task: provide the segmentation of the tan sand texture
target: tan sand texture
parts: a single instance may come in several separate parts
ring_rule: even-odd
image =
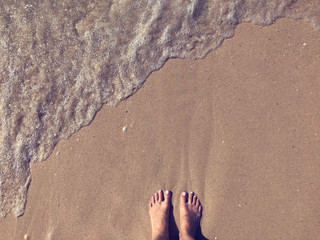
[[[32,183],[29,190],[25,214],[17,219],[10,214],[4,219],[0,219],[0,239],[23,239],[26,233],[29,240],[40,239],[150,239],[151,231],[147,205],[151,194],[160,189],[173,191],[174,217],[179,228],[178,204],[180,191],[195,191],[204,206],[203,218],[201,224],[203,236],[210,239],[318,239],[320,235],[320,215],[319,211],[320,187],[320,69],[320,33],[303,21],[279,20],[276,24],[266,27],[244,24],[239,25],[233,38],[224,42],[222,46],[202,60],[169,60],[161,70],[153,73],[142,88],[137,93],[115,108],[105,106],[96,116],[92,123],[75,134],[68,141],[60,141],[47,162],[32,164]]]

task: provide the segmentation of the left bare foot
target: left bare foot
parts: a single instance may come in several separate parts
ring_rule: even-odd
[[[151,200],[149,204],[149,213],[151,218],[152,232],[152,240],[168,240],[169,238],[169,211],[171,203],[171,192],[167,190],[164,194],[162,190],[160,190],[160,191],[153,196],[152,196]]]

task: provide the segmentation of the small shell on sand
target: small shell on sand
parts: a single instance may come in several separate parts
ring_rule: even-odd
[[[123,132],[126,132],[127,130],[127,126],[124,126],[122,129]]]
[[[24,240],[28,240],[28,235],[26,233],[24,236]]]

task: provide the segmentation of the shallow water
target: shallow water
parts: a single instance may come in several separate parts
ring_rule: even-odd
[[[29,163],[47,159],[60,139],[65,139],[85,125],[91,122],[95,114],[105,103],[115,105],[138,90],[151,72],[160,68],[168,58],[202,58],[211,50],[216,49],[224,39],[232,37],[236,25],[242,22],[251,22],[262,25],[271,25],[277,18],[286,17],[298,19],[302,18],[311,23],[318,30],[320,26],[320,4],[314,1],[275,0],[271,1],[253,0],[143,0],[136,1],[122,0],[113,1],[109,0],[66,0],[62,1],[46,0],[28,0],[20,1],[0,0],[0,72],[1,94],[0,111],[1,115],[0,180],[0,216],[4,216],[11,211],[17,216],[22,215],[25,207],[28,186],[31,181]]]

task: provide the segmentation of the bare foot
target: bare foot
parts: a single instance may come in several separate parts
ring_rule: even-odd
[[[180,227],[181,225],[180,232],[180,239],[187,240],[195,239],[196,234],[200,224],[200,220],[202,215],[202,207],[200,202],[193,192],[192,191],[189,195],[185,192],[184,191],[181,195],[180,200]]]
[[[153,196],[152,196],[151,200],[149,204],[149,213],[151,218],[152,232],[152,240],[168,240],[169,238],[169,211],[171,203],[171,192],[166,190],[165,195],[161,189],[160,191]]]

